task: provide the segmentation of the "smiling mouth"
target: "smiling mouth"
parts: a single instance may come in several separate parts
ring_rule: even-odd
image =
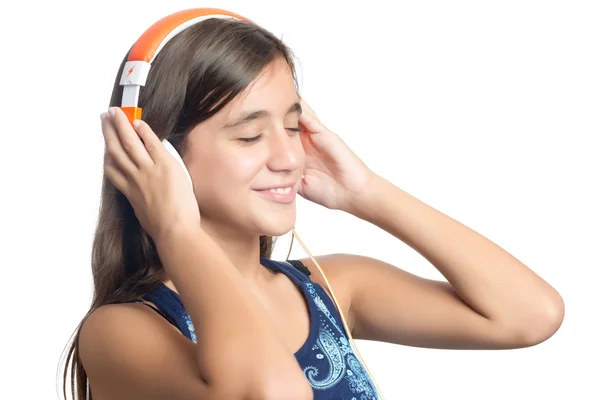
[[[254,190],[263,196],[263,197],[275,202],[286,204],[292,203],[296,195],[295,184],[286,188],[269,189],[259,190]]]
[[[293,185],[285,188],[281,188],[267,189],[261,191],[267,191],[273,193],[283,194],[287,194],[291,192],[293,189]]]

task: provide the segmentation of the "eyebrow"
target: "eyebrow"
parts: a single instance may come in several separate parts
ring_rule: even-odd
[[[231,123],[226,124],[223,128],[232,128],[249,122],[257,119],[267,117],[271,115],[270,111],[264,110],[258,110],[246,114],[242,116],[242,117]],[[299,102],[295,102],[288,110],[285,115],[292,114],[290,113],[295,113],[302,114],[302,108]]]

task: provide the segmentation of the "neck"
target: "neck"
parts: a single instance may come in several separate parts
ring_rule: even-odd
[[[203,229],[225,253],[228,258],[251,287],[259,289],[269,284],[274,273],[260,263],[260,234],[249,235],[248,232],[241,234],[239,229],[225,227],[221,225],[217,228],[208,221],[203,220],[201,224]],[[166,286],[178,293],[174,284],[167,275],[165,283]]]

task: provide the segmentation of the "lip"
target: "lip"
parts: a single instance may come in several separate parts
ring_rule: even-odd
[[[270,187],[259,189],[253,189],[259,191],[273,189],[282,188],[286,188],[290,186],[292,186],[293,189],[298,181],[290,181],[292,182],[285,183],[278,185]]]
[[[289,204],[293,202],[295,198],[297,193],[295,183],[284,187],[292,186],[292,187],[289,193],[285,194],[270,192],[269,189],[259,190],[255,190],[258,194],[271,201],[284,204]]]

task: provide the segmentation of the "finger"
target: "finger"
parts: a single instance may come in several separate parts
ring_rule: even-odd
[[[303,114],[307,114],[314,118],[314,119],[318,120],[318,117],[317,117],[315,112],[314,111],[302,97],[300,95],[300,103],[302,108],[302,112]]]
[[[146,150],[148,154],[154,163],[157,163],[161,161],[162,157],[164,157],[164,147],[161,141],[156,134],[145,121],[141,120],[135,120],[133,123],[134,128],[139,136],[142,140]]]
[[[112,115],[117,132],[123,148],[137,167],[141,169],[142,168],[154,164],[139,136],[132,126],[124,112],[119,107],[112,107],[109,111]]]
[[[308,143],[319,149],[333,148],[335,146],[339,144],[340,137],[329,130],[319,121],[308,115],[302,114],[298,122],[307,128],[307,134],[301,136],[304,145]]]
[[[104,113],[101,115],[102,125],[102,132],[105,140],[106,150],[115,165],[124,173],[131,177],[135,176],[138,172],[138,168],[132,161],[124,150],[113,122],[108,113]]]
[[[308,133],[309,134],[304,134],[300,136],[301,142],[305,153],[308,154],[312,154],[316,150],[319,148],[315,140],[315,135]]]
[[[316,134],[320,132],[324,129],[324,126],[317,120],[308,114],[305,114],[304,111],[303,112],[300,116],[299,121],[311,134]]]
[[[129,182],[126,175],[115,163],[110,154],[106,152],[104,158],[104,171],[105,175],[110,182],[120,191],[127,197],[129,192]]]

